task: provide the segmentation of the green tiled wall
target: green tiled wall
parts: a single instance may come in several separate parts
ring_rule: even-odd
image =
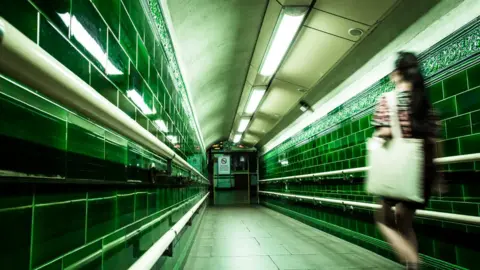
[[[441,132],[437,148],[442,151],[440,156],[450,156],[476,153],[480,153],[480,47],[480,23],[473,22],[421,55],[422,65],[427,76],[428,93],[441,118]],[[373,86],[327,115],[266,154],[261,159],[261,179],[273,178],[362,167],[366,166],[366,139],[372,136],[371,115],[376,100],[380,94],[391,89],[391,84],[385,78]],[[274,209],[284,212],[327,231],[331,232],[376,251],[384,250],[384,255],[391,255],[375,228],[371,211],[356,209],[352,212],[339,209],[332,205],[316,206],[305,203],[263,196],[262,201]],[[476,264],[475,254],[480,253],[477,243],[480,239],[480,227],[462,224],[454,224],[438,220],[416,219],[420,248],[420,252],[426,256],[425,261],[431,265],[436,265],[441,269],[474,269]],[[446,165],[442,169],[449,184],[449,191],[441,196],[433,196],[426,210],[477,216],[480,215],[480,186],[478,181],[480,174],[480,161]],[[365,193],[363,185],[363,172],[346,176],[334,176],[321,179],[304,179],[303,181],[262,184],[260,190],[265,190],[372,203],[376,199]],[[288,165],[282,167],[281,160],[288,160]],[[449,239],[447,235],[456,235]]]
[[[198,131],[187,116],[186,110],[191,111],[190,107],[174,85],[171,70],[171,62],[167,58],[161,42],[152,32],[139,0],[61,0],[57,1],[41,0],[22,0],[18,1],[0,0],[1,9],[0,14],[3,17],[91,86],[111,102],[117,106],[185,159],[192,155],[201,154],[205,164],[201,145],[197,138]],[[126,97],[126,91],[136,89],[150,108],[155,108],[157,114],[147,116]],[[161,132],[152,122],[157,119],[163,119],[168,127],[168,135]],[[179,142],[174,146],[165,135],[177,136]]]
[[[113,186],[104,186],[33,184],[10,184],[8,188],[1,188],[0,193],[0,224],[2,244],[0,248],[0,269],[66,269],[92,255],[94,259],[83,265],[83,269],[126,269],[137,259],[164,233],[170,228],[168,220],[159,223],[112,249],[106,249],[113,241],[118,240],[165,213],[171,208],[192,198],[196,199],[174,215],[172,221],[176,222],[205,192],[205,187],[195,186],[177,188]],[[181,252],[185,246],[177,245],[174,251]]]
[[[1,154],[0,170],[7,174],[31,175],[72,179],[105,180],[118,181],[135,180],[148,181],[148,170],[153,163],[158,170],[166,170],[166,161],[162,158],[133,142],[93,123],[42,97],[5,77],[0,75],[0,111],[2,116],[0,120],[0,136],[4,145]],[[185,171],[174,165],[174,175],[188,175]]]

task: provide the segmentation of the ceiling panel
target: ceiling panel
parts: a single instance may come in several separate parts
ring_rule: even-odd
[[[329,13],[317,10],[312,10],[307,19],[305,25],[334,35],[348,39],[354,41],[358,41],[362,36],[353,36],[348,33],[349,29],[353,29],[357,28],[363,30],[364,34],[370,28],[366,25],[340,17],[333,15]]]
[[[301,30],[292,50],[289,53],[277,74],[277,78],[306,88],[310,88],[352,47],[355,42],[334,36],[311,28],[303,27]]]
[[[279,118],[274,119],[267,116],[265,117],[259,117],[257,116],[252,122],[248,130],[249,133],[260,137],[271,130],[279,119]]]
[[[272,116],[282,116],[286,114],[291,108],[293,106],[297,104],[299,100],[304,94],[298,90],[305,88],[286,82],[276,79],[274,79],[268,91],[264,101],[259,108],[259,112],[271,115]]]
[[[318,0],[314,7],[317,9],[324,11],[369,25],[374,25],[382,16],[399,0],[330,0]]]

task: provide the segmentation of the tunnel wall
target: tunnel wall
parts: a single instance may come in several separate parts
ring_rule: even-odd
[[[428,93],[441,118],[441,136],[437,146],[443,150],[442,156],[453,156],[480,152],[480,24],[478,18],[452,34],[420,55],[423,70],[427,79]],[[365,142],[373,133],[371,122],[373,108],[379,96],[383,93],[394,89],[386,76],[367,89],[270,151],[261,157],[261,179],[273,178],[362,167],[366,166],[366,151]],[[262,196],[262,203],[272,208],[384,255],[393,258],[391,250],[382,239],[374,225],[371,210],[356,208],[352,211],[337,206],[326,204],[319,206],[304,202],[288,200],[275,197]],[[427,264],[442,269],[473,269],[477,264],[476,254],[480,252],[478,245],[480,238],[480,231],[478,226],[459,224],[432,219],[417,218],[414,223],[418,233],[420,253]],[[442,168],[445,177],[449,182],[449,192],[441,196],[433,196],[427,207],[428,210],[479,216],[480,186],[479,181],[480,161],[447,165]],[[372,203],[376,199],[365,193],[363,185],[364,173],[356,173],[346,182],[342,176],[290,182],[286,185],[282,182],[261,185],[261,190],[316,196]]]
[[[205,169],[205,158],[196,135],[197,131],[186,112],[188,105],[184,99],[171,72],[173,65],[172,53],[167,55],[161,42],[154,34],[143,11],[140,0],[97,0],[93,1],[73,0],[47,1],[41,0],[17,1],[0,0],[2,7],[0,15],[91,86],[98,92],[185,159],[199,153],[202,158],[200,169]],[[127,96],[127,90],[137,90],[149,108],[156,111],[156,115],[145,115]],[[164,120],[168,130],[168,135],[177,137],[178,143],[173,143],[158,128],[153,122],[154,118]],[[161,38],[169,39],[168,32],[163,32]]]
[[[169,182],[152,184],[149,170],[153,163],[158,170],[167,170],[166,160],[126,138],[44,97],[34,89],[30,89],[4,75],[0,74],[0,216],[0,269],[69,269],[82,262],[81,269],[126,269],[207,192],[207,187],[183,181],[188,173],[175,165]],[[0,15],[128,115],[187,160],[192,157],[197,168],[204,172],[205,158],[193,129],[188,122],[183,101],[174,86],[170,72],[170,63],[160,42],[154,38],[138,0],[100,0],[18,1],[0,0]],[[159,117],[166,120],[170,133],[179,138],[178,144],[171,143],[133,103],[127,98],[126,90],[136,89],[147,103],[156,108]],[[182,232],[174,248],[172,257],[162,257],[154,269],[180,267],[199,222],[198,217],[193,220],[193,225]],[[134,233],[144,225],[180,205],[185,205],[174,212],[172,220],[165,219],[138,233]],[[72,14],[66,24],[59,15]],[[74,28],[82,28],[77,37],[75,31],[68,28],[69,23]],[[98,54],[99,47],[105,57]]]

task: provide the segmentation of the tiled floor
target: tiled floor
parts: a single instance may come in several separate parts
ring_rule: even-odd
[[[223,269],[353,269],[403,269],[400,265],[369,251],[323,232],[290,218],[266,208],[260,207],[226,207],[208,207],[184,269]]]

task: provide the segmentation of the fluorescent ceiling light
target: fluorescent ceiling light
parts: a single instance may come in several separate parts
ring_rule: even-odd
[[[236,134],[234,137],[233,142],[236,143],[240,142],[241,138],[242,138],[242,134]]]
[[[256,110],[265,93],[266,89],[265,87],[254,87],[250,96],[247,105],[245,109],[245,113],[248,114],[253,114]]]
[[[168,132],[168,127],[166,125],[164,120],[154,120],[154,124],[158,127],[159,130],[165,133]]]
[[[238,130],[237,131],[241,133],[245,131],[250,121],[250,119],[248,118],[242,118],[240,121],[238,128]]]
[[[107,75],[123,75],[123,72],[116,68],[112,62],[108,58],[107,54],[83,26],[77,19],[75,16],[71,16],[70,13],[59,14],[61,19],[67,27],[71,28],[71,34],[91,55],[97,59],[104,68]]]
[[[276,71],[289,48],[308,10],[308,7],[287,7],[282,10],[275,30],[274,35],[268,49],[260,70],[260,74],[264,76],[272,76]]]
[[[172,135],[168,135],[166,136],[167,140],[169,140],[172,144],[176,144],[178,143],[178,139],[177,136]]]
[[[151,109],[150,108],[145,102],[138,92],[135,90],[127,90],[127,95],[141,110],[145,115],[149,115],[157,113],[156,112],[155,108]]]

